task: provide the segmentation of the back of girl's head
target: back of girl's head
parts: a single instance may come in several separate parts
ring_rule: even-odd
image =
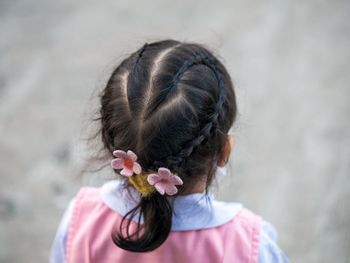
[[[178,187],[179,194],[190,193],[195,184],[202,180],[206,183],[206,191],[211,183],[217,167],[217,161],[221,156],[227,140],[227,133],[233,124],[237,112],[235,96],[232,83],[228,72],[219,60],[204,46],[196,43],[189,43],[172,40],[166,40],[145,44],[138,50],[122,61],[113,72],[106,86],[101,95],[101,104],[100,115],[102,140],[105,148],[111,157],[115,149],[131,150],[138,155],[138,161],[144,172],[153,172],[162,166],[177,174],[183,180],[183,185]],[[124,217],[118,233],[112,233],[113,242],[118,246],[129,251],[141,252],[154,250],[166,240],[171,230],[173,208],[165,196],[156,192],[146,198],[141,198],[139,204]],[[143,217],[144,225],[139,224],[136,233],[123,235],[122,230],[123,223],[128,222],[127,216],[134,216],[138,210]]]

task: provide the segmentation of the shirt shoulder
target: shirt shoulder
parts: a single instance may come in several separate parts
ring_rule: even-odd
[[[92,204],[101,203],[100,192],[100,188],[93,187],[89,187],[85,186],[86,187],[82,187],[70,201],[67,207],[64,212],[56,232],[54,240],[51,246],[50,253],[50,263],[66,263],[67,248],[67,244],[69,239],[69,231],[74,213],[77,208],[76,205],[87,205]]]
[[[68,232],[72,215],[75,203],[75,198],[73,198],[64,212],[60,222],[53,242],[51,247],[50,254],[50,263],[65,263],[66,261],[66,245],[68,236]]]
[[[262,221],[260,228],[260,233],[259,252],[258,263],[289,263],[288,259],[277,243],[277,239],[278,237],[277,232],[273,225],[266,221]]]

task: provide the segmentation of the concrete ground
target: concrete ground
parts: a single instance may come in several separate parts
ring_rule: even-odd
[[[111,175],[108,171],[89,174],[83,173],[88,155],[94,148],[88,147],[85,140],[91,127],[91,119],[96,107],[96,92],[102,87],[112,68],[125,56],[147,42],[168,38],[200,42],[209,45],[220,56],[232,75],[238,97],[240,116],[235,126],[235,148],[230,159],[230,174],[221,180],[217,191],[222,199],[240,201],[275,225],[279,233],[279,243],[292,262],[307,263],[350,262],[350,179],[350,139],[349,104],[350,30],[349,25],[350,2],[345,0],[311,1],[210,1],[86,1],[2,0],[0,6],[0,262],[46,262],[53,237],[65,207],[81,185],[99,185]]]

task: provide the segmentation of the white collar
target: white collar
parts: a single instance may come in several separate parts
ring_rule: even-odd
[[[196,230],[216,227],[222,225],[234,218],[242,209],[242,204],[233,202],[224,202],[215,200],[214,194],[196,193],[194,194],[180,196],[176,196],[173,206],[174,212],[171,231],[177,231]],[[133,208],[135,207],[139,200],[139,196],[137,192],[131,190],[130,193],[124,189],[120,180],[113,180],[104,184],[101,189],[101,197],[103,202],[114,211],[122,215],[124,215]],[[143,221],[141,217],[141,224]]]

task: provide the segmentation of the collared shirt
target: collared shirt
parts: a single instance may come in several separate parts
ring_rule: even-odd
[[[223,202],[215,200],[214,194],[207,194],[203,193],[172,197],[167,197],[171,199],[174,198],[173,203],[174,216],[173,217],[171,231],[180,231],[204,229],[222,225],[233,219],[239,213],[243,206],[239,203],[231,202]],[[139,197],[137,191],[126,191],[119,180],[113,180],[103,185],[100,192],[102,200],[106,205],[114,211],[122,215],[126,214],[129,211],[138,203]],[[287,258],[276,243],[277,239],[277,234],[275,229],[270,223],[263,221],[261,225],[261,235],[259,247],[259,263],[272,263],[288,262]],[[66,249],[67,235],[75,200],[73,198],[65,212],[57,231],[56,236],[51,249],[50,262],[54,263],[61,262],[66,262],[65,255]]]

